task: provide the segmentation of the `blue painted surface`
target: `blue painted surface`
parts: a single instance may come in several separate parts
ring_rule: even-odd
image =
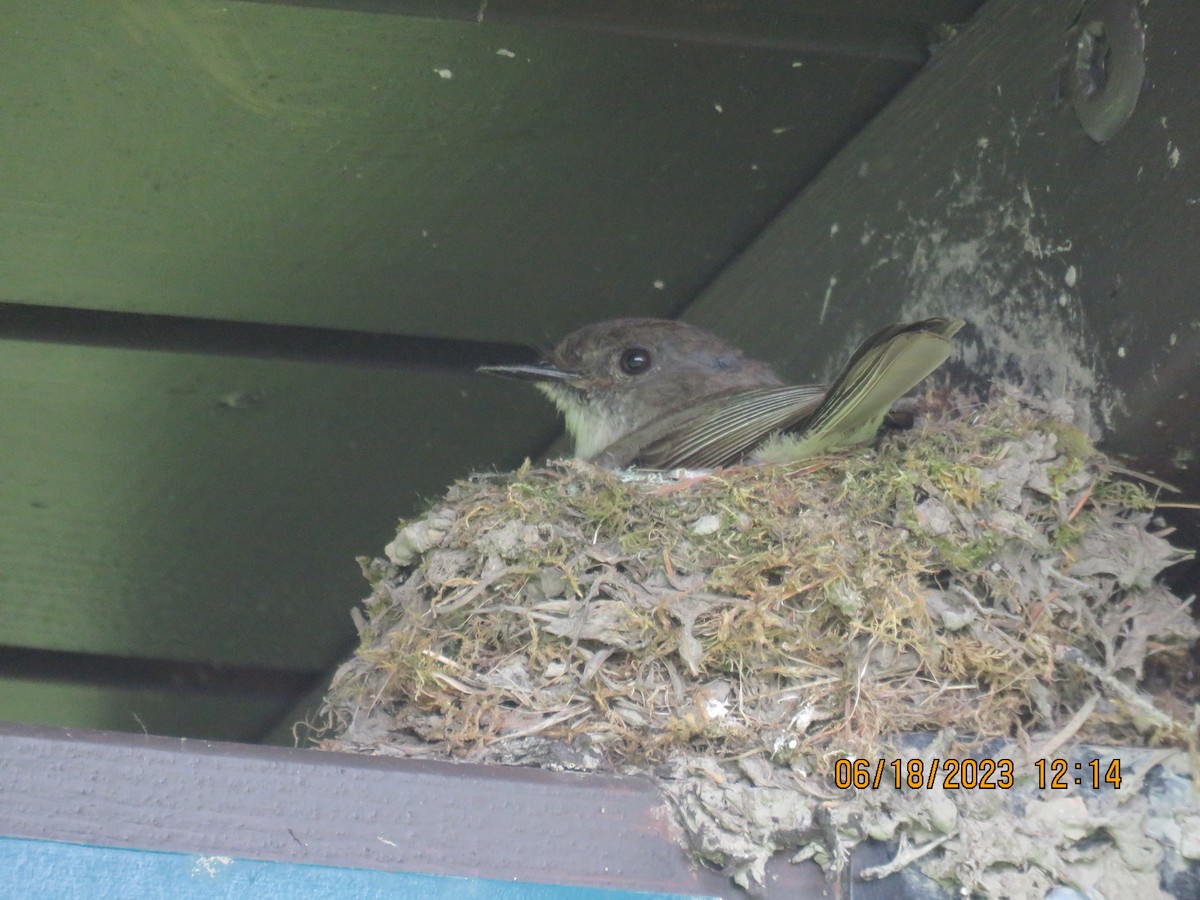
[[[118,898],[189,900],[193,898],[254,898],[258,900],[371,900],[389,898],[424,900],[616,900],[684,898],[676,895],[404,873],[117,848],[0,837],[0,897],[4,900],[86,900]]]

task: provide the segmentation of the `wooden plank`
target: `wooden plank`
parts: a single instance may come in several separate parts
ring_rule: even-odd
[[[725,876],[695,868],[676,843],[665,802],[649,782],[636,778],[558,773],[514,767],[484,767],[213,743],[68,732],[0,724],[0,835],[248,859],[554,884],[741,897]],[[795,897],[822,896],[829,888],[813,863],[792,866],[781,860],[771,866],[772,895]]]
[[[910,76],[917,64],[868,58],[798,56],[789,49],[746,50],[610,34],[428,20],[321,9],[198,0],[169,4],[99,0],[83,7],[27,2],[8,7],[0,74],[7,98],[2,111],[0,300],[514,342],[540,341],[590,320],[634,311],[668,314],[711,279],[732,247],[741,246]],[[820,110],[821,127],[811,127],[811,110]]]
[[[1194,302],[1200,262],[1194,246],[1200,223],[1200,95],[1194,90],[1194,49],[1200,41],[1200,6],[1188,0],[1090,5],[1085,18],[1107,9],[1140,16],[1146,24],[1146,81],[1131,120],[1103,146],[1085,135],[1061,85],[1074,54],[1070,29],[1082,10],[1078,0],[991,0],[959,38],[947,44],[902,94],[868,125],[688,311],[686,318],[719,331],[800,379],[827,376],[862,336],[886,321],[936,314],[963,315],[970,323],[960,342],[966,365],[985,378],[1017,373],[1052,394],[1073,395],[1108,435],[1108,446],[1182,479],[1195,497],[1198,468],[1186,466],[1200,440],[1200,323]]]
[[[933,26],[965,21],[979,5],[979,0],[857,0],[832,5],[825,0],[746,0],[717,4],[687,0],[658,0],[653,4],[614,3],[609,0],[565,4],[551,0],[493,0],[486,5],[464,0],[258,0],[277,4],[382,13],[487,24],[514,24],[557,29],[576,29],[679,41],[723,44],[741,47],[778,47],[800,52],[839,54],[921,63],[927,58]]]
[[[204,693],[193,690],[115,688],[110,685],[68,684],[25,678],[0,678],[0,721],[13,721],[83,729],[104,728],[129,732],[224,740],[256,740],[263,734],[265,724],[282,718],[290,705],[288,695],[273,697],[252,694]]]
[[[498,429],[480,441],[477,426],[501,405],[538,423],[545,441],[555,430],[551,414],[534,396],[515,396],[502,382],[471,376],[437,376],[330,365],[276,362],[0,341],[0,410],[5,450],[0,456],[0,642],[11,645],[310,672],[324,668],[345,652],[353,633],[349,611],[367,591],[354,557],[375,554],[394,532],[397,517],[456,478],[494,463],[517,465],[530,433]]]

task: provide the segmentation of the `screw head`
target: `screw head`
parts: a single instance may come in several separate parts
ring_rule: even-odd
[[[1120,130],[1133,114],[1145,75],[1144,47],[1145,32],[1139,16],[1136,0],[1096,0],[1084,10],[1071,30],[1073,53],[1068,79],[1068,93],[1078,121],[1087,135],[1099,143],[1107,142]]]

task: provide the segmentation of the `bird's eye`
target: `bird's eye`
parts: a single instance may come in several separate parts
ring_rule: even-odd
[[[649,352],[643,348],[635,347],[624,351],[620,358],[620,367],[623,372],[630,375],[640,374],[648,370],[651,365],[651,358]]]

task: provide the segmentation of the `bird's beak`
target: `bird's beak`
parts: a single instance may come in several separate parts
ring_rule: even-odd
[[[561,369],[548,361],[530,365],[490,365],[477,367],[477,372],[512,379],[539,382],[572,381],[580,378],[579,373]]]

